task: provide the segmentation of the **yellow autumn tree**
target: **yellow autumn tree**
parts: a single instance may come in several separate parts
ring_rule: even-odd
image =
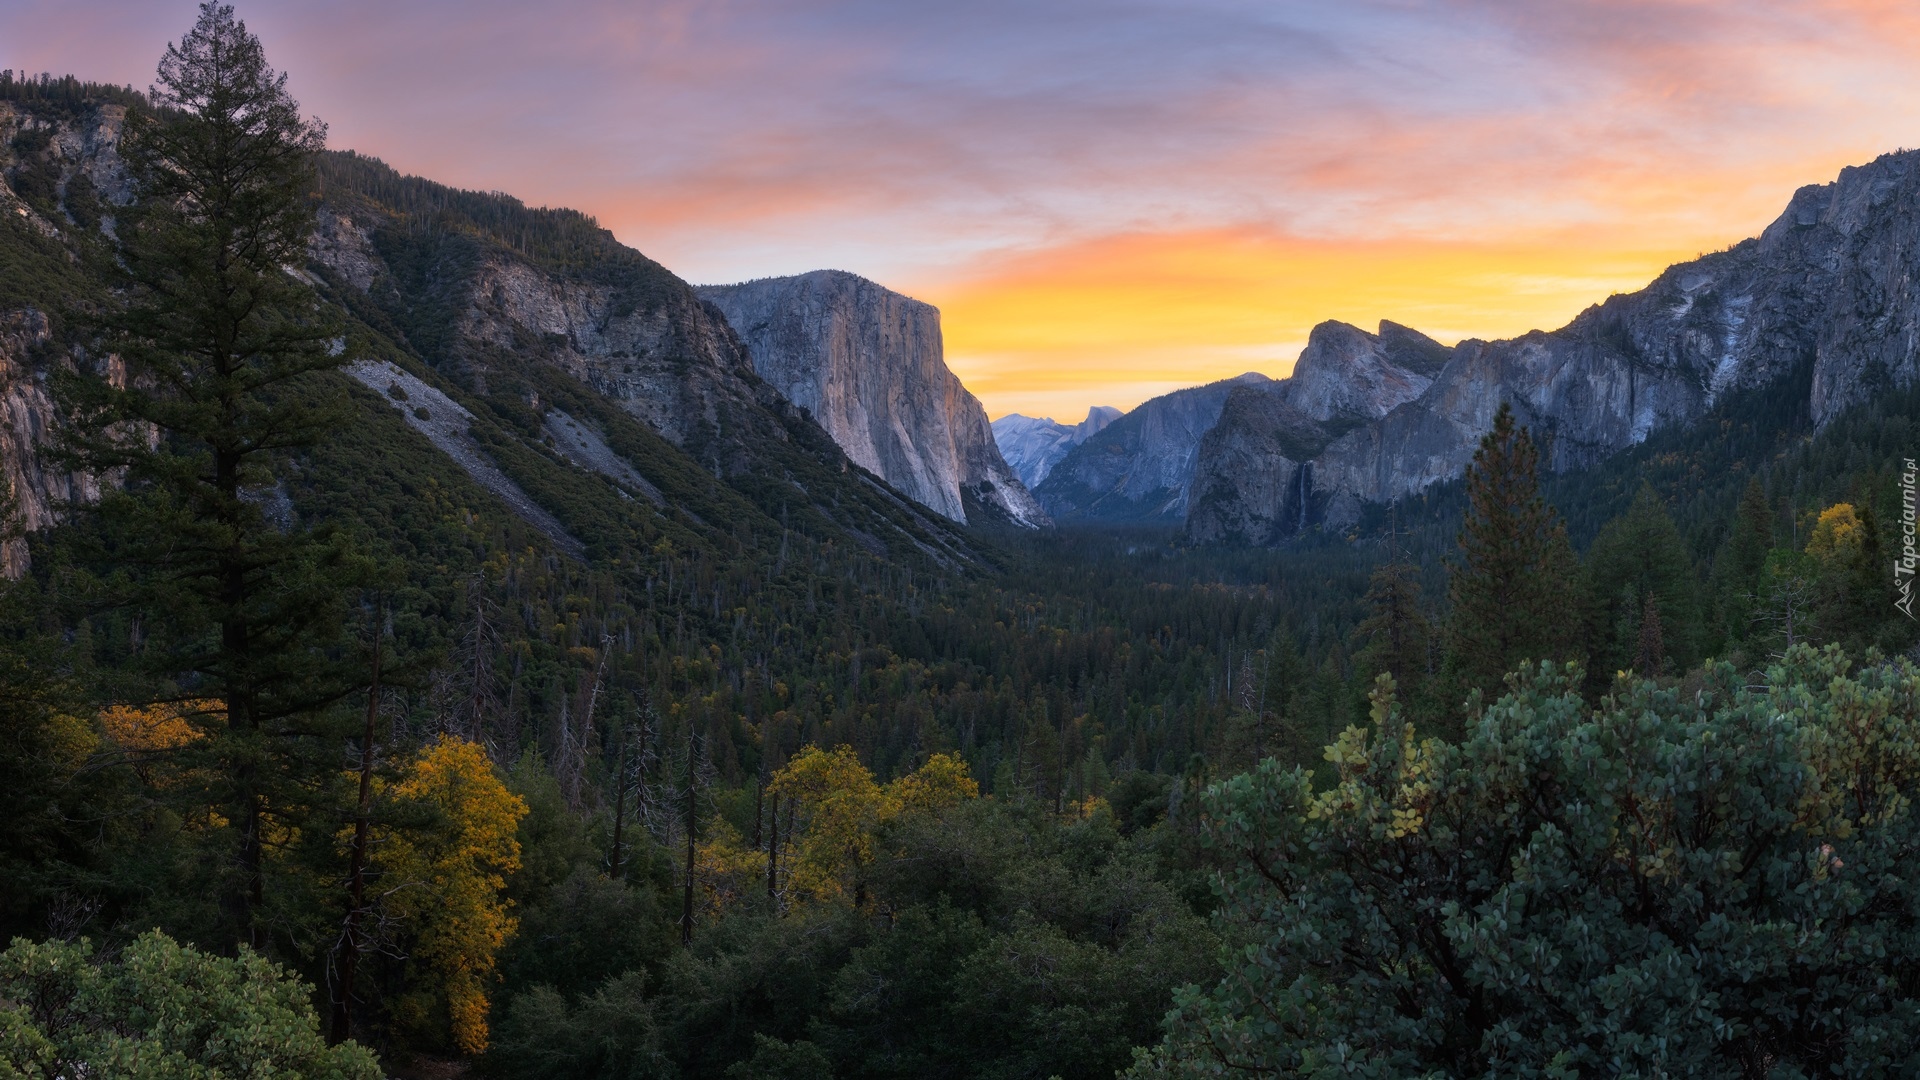
[[[480,1054],[488,1047],[488,991],[498,951],[518,925],[503,894],[507,877],[521,865],[517,828],[528,807],[504,785],[478,744],[447,737],[424,749],[409,765],[390,793],[395,803],[413,805],[429,825],[393,830],[380,845],[381,887],[389,896],[389,911],[411,923],[416,936],[410,956],[429,973],[429,985],[445,999],[454,1044],[465,1054]]]
[[[1805,552],[1824,565],[1836,563],[1860,551],[1866,542],[1865,527],[1853,505],[1848,503],[1838,503],[1821,512],[1809,537]]]
[[[857,905],[866,903],[865,869],[872,861],[875,836],[881,826],[906,809],[936,810],[978,795],[978,787],[957,755],[935,754],[918,770],[887,785],[880,784],[851,748],[843,746],[830,751],[809,746],[773,777],[767,789],[772,794],[797,800],[801,836],[790,859],[789,888],[803,898],[818,900],[848,900]]]
[[[902,777],[890,785],[902,810],[938,810],[978,796],[979,788],[964,761],[957,754],[936,753],[915,772]]]
[[[723,817],[716,815],[702,831],[702,838],[696,847],[695,878],[699,886],[703,912],[713,915],[739,905],[752,895],[764,895],[767,861],[766,851],[748,846],[738,830]]]

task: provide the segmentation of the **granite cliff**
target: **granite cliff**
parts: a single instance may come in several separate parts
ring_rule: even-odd
[[[1388,501],[1461,474],[1503,400],[1542,438],[1549,469],[1578,469],[1642,441],[1655,429],[1694,422],[1731,390],[1806,384],[1804,409],[1818,426],[1885,387],[1912,383],[1920,367],[1920,152],[1901,152],[1843,171],[1834,183],[1803,187],[1761,236],[1667,270],[1645,289],[1595,304],[1558,331],[1536,331],[1508,341],[1461,341],[1415,394],[1344,432],[1331,431],[1305,401],[1326,395],[1241,389],[1199,451],[1188,535],[1195,542],[1269,543],[1317,523],[1339,528],[1354,521],[1362,503]],[[1361,364],[1333,382],[1366,385],[1374,374]]]
[[[445,454],[484,491],[571,557],[594,558],[592,544],[575,532],[584,508],[564,512],[550,500],[566,485],[544,469],[604,477],[604,497],[634,503],[703,535],[732,535],[750,504],[777,536],[785,525],[846,549],[955,568],[978,556],[963,533],[858,467],[817,424],[755,373],[748,351],[719,312],[684,282],[576,212],[529,208],[504,195],[453,190],[350,153],[328,152],[320,157],[318,228],[303,275],[339,310],[354,362],[345,374],[375,392],[357,399],[390,415],[364,418],[389,436],[408,426]],[[132,195],[116,151],[123,105],[91,102],[0,104],[0,442],[6,481],[0,571],[16,576],[26,568],[27,548],[17,537],[52,523],[63,500],[88,493],[89,478],[60,473],[45,452],[58,423],[45,376],[79,356],[54,314],[76,303],[112,302],[95,268],[110,255],[114,214]]]
[[[1038,486],[1059,460],[1074,447],[1079,445],[1123,415],[1121,410],[1108,406],[1093,406],[1086,418],[1076,425],[1062,424],[1050,418],[1037,418],[1011,413],[994,421],[991,426],[995,441],[1007,463],[1030,490]]]
[[[1035,492],[1045,510],[1058,521],[1107,522],[1179,522],[1184,518],[1199,442],[1218,420],[1230,392],[1239,387],[1261,387],[1273,381],[1256,373],[1247,373],[1234,378],[1173,392],[1147,401],[1069,451],[1054,466]]]
[[[1048,523],[1045,514],[1000,453],[981,404],[945,365],[938,309],[849,273],[829,270],[731,285],[697,287],[697,296],[721,312],[746,346],[758,375],[820,423],[852,460],[923,505],[955,521],[968,521],[968,502],[976,502],[990,514],[1030,528]]]

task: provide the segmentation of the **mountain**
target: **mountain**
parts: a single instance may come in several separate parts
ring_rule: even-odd
[[[1228,395],[1218,423],[1202,438],[1196,458],[1187,522],[1188,538],[1204,543],[1232,540],[1265,540],[1283,523],[1298,527],[1311,502],[1305,480],[1311,473],[1296,463],[1312,459],[1345,434],[1381,418],[1427,391],[1450,357],[1448,348],[1408,328],[1383,320],[1376,335],[1344,323],[1329,321],[1315,327],[1290,376],[1282,380],[1238,386]]]
[[[1241,391],[1201,449],[1189,535],[1195,542],[1271,542],[1316,523],[1339,529],[1356,520],[1363,504],[1395,500],[1462,473],[1503,400],[1544,440],[1544,464],[1556,472],[1586,468],[1663,428],[1691,424],[1731,391],[1775,387],[1792,394],[1816,428],[1888,388],[1911,385],[1920,374],[1920,154],[1907,150],[1843,171],[1833,183],[1803,187],[1761,236],[1667,270],[1645,289],[1589,307],[1564,328],[1498,341],[1463,340],[1417,394],[1377,416],[1324,442],[1306,437],[1291,396]],[[1358,386],[1371,377],[1357,370],[1350,378]]]
[[[1147,401],[1064,454],[1034,492],[1044,509],[1058,521],[1123,523],[1162,522],[1176,523],[1184,519],[1197,449],[1202,438],[1218,421],[1229,393],[1237,387],[1263,385],[1273,381],[1257,373],[1247,373],[1234,378],[1170,393]]]
[[[834,553],[816,566],[853,556],[943,572],[980,565],[979,543],[851,461],[822,428],[756,374],[747,350],[722,316],[684,282],[575,211],[528,208],[508,196],[450,189],[348,152],[327,152],[319,160],[318,228],[303,275],[340,311],[350,367],[321,381],[358,404],[359,412],[339,437],[367,454],[356,470],[321,482],[310,468],[307,494],[335,506],[396,479],[366,472],[366,460],[417,463],[493,545],[531,529],[532,542],[577,560],[623,567],[622,578],[652,588],[649,569],[706,552],[709,562],[791,564],[793,545],[825,545]],[[122,105],[91,101],[0,103],[0,441],[16,522],[30,533],[53,522],[57,504],[86,480],[62,474],[44,453],[57,425],[44,380],[48,367],[74,355],[57,313],[108,297],[101,274],[113,212],[131,196],[116,150]],[[25,570],[28,547],[13,541],[0,552],[9,575]]]
[[[989,514],[1029,528],[1047,524],[1046,515],[1000,454],[980,403],[945,365],[938,309],[849,273],[829,270],[731,285],[698,287],[695,295],[721,312],[746,346],[758,375],[821,424],[851,459],[923,505],[955,521],[969,521],[967,502],[976,500]]]
[[[1083,421],[1071,427],[1049,418],[1035,418],[1011,413],[991,423],[993,436],[1004,458],[1030,490],[1038,486],[1062,456],[1123,415],[1121,410],[1108,406],[1093,406]]]

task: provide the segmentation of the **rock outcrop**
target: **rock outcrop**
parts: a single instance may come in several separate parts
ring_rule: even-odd
[[[1380,419],[1424,393],[1450,357],[1446,347],[1406,327],[1382,321],[1377,335],[1331,320],[1315,328],[1288,379],[1237,386],[1225,402],[1219,422],[1202,438],[1196,458],[1187,523],[1189,537],[1197,542],[1265,542],[1277,532],[1298,530],[1310,514],[1312,490],[1310,462],[1342,435]]]
[[[699,287],[696,294],[721,312],[746,346],[757,374],[820,423],[852,460],[923,505],[955,521],[967,521],[967,494],[1020,526],[1046,525],[1047,517],[999,452],[982,406],[945,364],[938,309],[851,274],[830,270],[732,285]]]
[[[1646,288],[1590,307],[1562,329],[1501,341],[1466,340],[1454,348],[1423,390],[1322,445],[1299,438],[1300,421],[1290,412],[1311,396],[1304,391],[1234,402],[1202,449],[1189,535],[1197,542],[1271,542],[1317,522],[1344,528],[1365,502],[1387,502],[1462,473],[1502,401],[1542,438],[1548,469],[1581,468],[1643,440],[1658,427],[1694,422],[1729,391],[1787,385],[1794,372],[1809,380],[1804,409],[1818,426],[1886,386],[1910,384],[1920,375],[1920,152],[1901,152],[1843,171],[1834,183],[1801,188],[1762,236],[1669,269]]]
[[[1049,417],[1037,418],[1017,414],[1009,414],[991,423],[994,439],[1007,463],[1030,490],[1035,489],[1063,456],[1123,415],[1122,410],[1108,406],[1090,407],[1087,417],[1076,425],[1062,424]]]
[[[1239,387],[1268,385],[1273,381],[1258,373],[1247,373],[1234,378],[1173,392],[1147,401],[1069,451],[1055,465],[1035,492],[1045,510],[1059,521],[1108,522],[1180,522],[1185,516],[1196,456],[1201,439],[1219,419],[1229,393]]]
[[[479,487],[547,536],[558,552],[582,558],[589,550],[533,491],[509,479],[500,451],[557,461],[607,477],[610,498],[638,501],[700,529],[717,529],[693,507],[746,506],[813,536],[875,553],[957,568],[976,559],[962,531],[857,469],[824,430],[755,373],[750,355],[718,309],[701,301],[689,285],[576,212],[529,208],[506,196],[449,189],[351,153],[328,152],[319,160],[321,202],[308,265],[287,271],[311,282],[341,313],[360,359],[351,372],[396,403],[395,389],[411,396],[401,419],[460,465]],[[16,535],[48,525],[62,499],[86,493],[87,478],[58,474],[44,453],[56,420],[43,378],[53,366],[71,361],[60,329],[45,316],[65,304],[106,300],[89,258],[108,252],[116,212],[131,195],[116,147],[124,111],[114,104],[0,104],[0,353],[0,445],[7,483],[0,529],[0,570],[18,575],[27,551]],[[380,358],[405,354],[433,369],[416,377]],[[625,430],[616,451],[608,424]],[[981,415],[981,437],[998,462]],[[484,425],[484,441],[466,429]]]
[[[53,439],[57,413],[33,354],[49,340],[47,316],[35,309],[0,313],[0,469],[4,469],[6,532],[0,534],[0,574],[17,579],[28,567],[28,554],[22,534],[52,525],[61,505],[69,500],[96,498],[97,489],[88,476],[48,467],[41,452]]]

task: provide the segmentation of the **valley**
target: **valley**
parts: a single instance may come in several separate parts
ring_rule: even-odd
[[[1595,303],[1563,328],[1449,346],[1401,324],[1321,322],[1284,378],[1251,372],[1066,422],[989,412],[946,364],[940,309],[842,269],[695,286],[580,213],[417,178],[314,136],[280,83],[252,90],[288,116],[279,135],[247,129],[282,186],[221,205],[288,239],[285,261],[220,232],[220,189],[190,187],[211,131],[276,115],[8,71],[0,83],[0,446],[7,479],[0,593],[0,927],[0,1009],[47,1044],[0,1046],[0,1068],[87,1069],[155,963],[247,991],[234,1031],[287,1030],[291,1076],[420,1076],[444,1066],[497,1077],[1188,1077],[1218,1067],[1299,1076],[1357,1037],[1385,1075],[1496,1072],[1533,1024],[1594,1069],[1609,1036],[1565,1019],[1602,971],[1554,895],[1598,897],[1591,926],[1638,979],[1688,948],[1713,955],[1674,979],[1725,1007],[1674,1038],[1838,1069],[1912,1037],[1912,913],[1890,913],[1911,882],[1920,627],[1894,606],[1911,459],[1920,449],[1920,151],[1890,154],[1799,190],[1766,232]],[[1874,1038],[1762,1030],[1803,983]],[[1784,925],[1854,936],[1748,973],[1738,956]],[[1588,966],[1549,1000],[1525,947]],[[159,1026],[126,1042],[200,1061],[226,1034],[174,1044]],[[230,10],[207,5],[195,33],[244,46]],[[189,313],[259,295],[211,337]],[[1739,848],[1794,900],[1743,885]],[[1877,883],[1833,895],[1845,865],[1876,867]],[[1475,989],[1444,969],[1473,947]]]

